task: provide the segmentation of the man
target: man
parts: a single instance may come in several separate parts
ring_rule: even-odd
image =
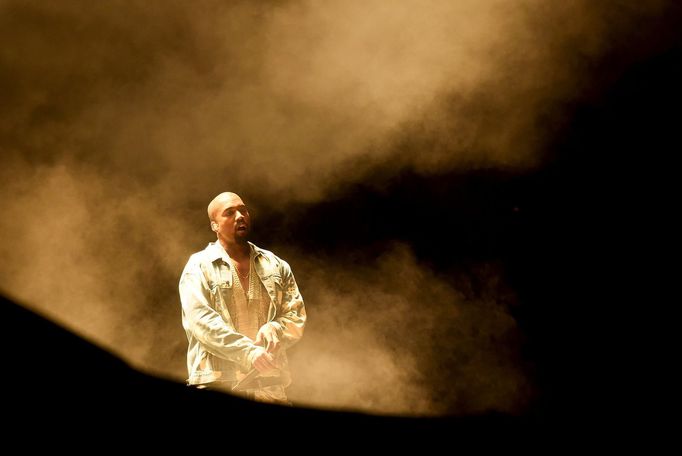
[[[285,350],[302,338],[306,317],[304,304],[288,262],[248,241],[251,230],[251,219],[247,207],[237,193],[225,192],[215,197],[207,207],[211,227],[218,239],[190,257],[180,279],[179,289],[182,306],[182,321],[188,340],[187,364],[189,373],[188,384],[201,388],[209,387],[226,391],[240,392],[249,398],[274,403],[288,403],[285,391],[291,380]]]

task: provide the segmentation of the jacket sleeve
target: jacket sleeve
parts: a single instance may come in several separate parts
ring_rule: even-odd
[[[278,313],[273,323],[279,331],[282,344],[286,347],[292,346],[301,339],[303,334],[306,320],[306,313],[303,300],[290,267],[286,262],[282,260],[281,272],[282,274],[282,299],[281,304],[278,309]]]
[[[212,354],[226,360],[238,363],[246,369],[250,369],[255,356],[261,348],[256,346],[245,336],[239,333],[229,324],[222,317],[210,304],[211,294],[204,275],[198,263],[190,261],[183,271],[179,285],[179,291],[183,314],[183,326]]]

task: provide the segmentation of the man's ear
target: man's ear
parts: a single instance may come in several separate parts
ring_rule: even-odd
[[[218,224],[215,222],[211,222],[211,227],[212,231],[217,232],[219,227],[218,228]]]

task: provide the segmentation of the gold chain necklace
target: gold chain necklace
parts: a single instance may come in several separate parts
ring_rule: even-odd
[[[240,269],[237,263],[233,260],[233,263],[236,269],[238,276],[242,279],[247,279],[250,275],[250,270],[249,268],[249,272],[245,275],[242,274]]]

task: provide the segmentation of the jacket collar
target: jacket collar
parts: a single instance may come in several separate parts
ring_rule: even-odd
[[[222,246],[217,240],[208,244],[205,250],[207,255],[207,259],[212,262],[221,259],[226,263],[229,264],[229,256],[225,250]],[[248,241],[251,250],[254,255],[254,258],[262,254],[261,249],[256,246],[252,242]]]

